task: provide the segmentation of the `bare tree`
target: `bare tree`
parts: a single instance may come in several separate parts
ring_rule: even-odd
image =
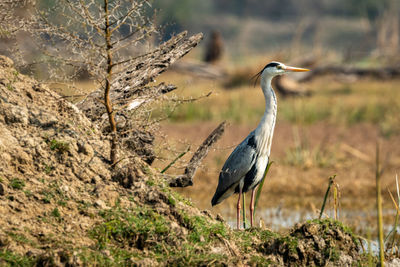
[[[29,6],[34,4],[34,0],[2,0],[0,3],[0,22],[1,20],[0,29],[0,37],[4,38],[9,38],[20,29],[24,26],[25,21],[22,17],[17,14],[19,9]]]
[[[190,36],[185,32],[175,35],[169,40],[153,48],[151,35],[157,34],[157,30],[152,23],[153,19],[148,16],[150,5],[147,0],[56,0],[48,7],[38,6],[34,18],[22,28],[30,33],[34,42],[42,53],[40,59],[29,63],[30,66],[47,66],[48,81],[64,81],[70,83],[79,76],[79,71],[85,70],[100,85],[99,89],[91,93],[76,105],[93,121],[97,122],[103,130],[109,133],[111,146],[110,162],[113,167],[124,158],[117,156],[119,144],[124,144],[150,164],[154,158],[152,149],[153,135],[148,129],[142,130],[139,125],[146,126],[157,123],[157,120],[149,122],[148,116],[155,101],[167,93],[177,88],[173,85],[160,84],[151,86],[146,85],[193,48],[202,40],[202,34]],[[214,132],[198,150],[186,169],[185,179],[191,180],[200,162],[205,156],[210,148],[220,136],[223,131],[223,124],[218,132]],[[173,97],[173,103],[181,104],[188,101]],[[129,154],[123,154],[129,158]]]
[[[49,79],[53,81],[58,80],[70,81],[77,77],[82,70],[86,70],[93,79],[101,86],[103,94],[101,98],[95,100],[102,103],[105,108],[108,119],[111,147],[110,160],[113,165],[117,162],[118,143],[117,122],[115,117],[116,109],[110,98],[110,92],[118,88],[113,87],[122,85],[118,81],[124,80],[131,69],[133,62],[142,55],[150,45],[148,38],[157,32],[152,22],[152,17],[148,16],[150,4],[148,0],[117,0],[113,1],[105,0],[55,0],[48,9],[38,7],[34,21],[26,28],[32,35],[35,43],[39,46],[44,55],[44,59],[34,63],[39,64],[45,62],[50,64],[48,70],[50,74]]]

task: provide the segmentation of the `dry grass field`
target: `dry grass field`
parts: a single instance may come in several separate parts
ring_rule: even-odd
[[[381,159],[384,169],[383,178],[384,216],[387,229],[393,224],[395,208],[386,189],[395,193],[395,175],[399,172],[400,160],[400,80],[385,81],[366,79],[344,83],[345,77],[324,77],[302,85],[313,92],[311,97],[283,98],[278,95],[278,115],[272,148],[271,158],[274,162],[268,175],[261,198],[258,216],[269,227],[276,229],[284,228],[301,220],[317,217],[327,188],[329,176],[336,175],[340,196],[339,219],[364,234],[375,227],[375,154],[377,141],[381,148]],[[228,90],[223,88],[223,82],[206,80],[177,73],[167,72],[157,80],[174,82],[180,88],[175,92],[179,97],[194,98],[213,92],[210,96],[191,103],[187,103],[175,109],[168,107],[161,111],[171,113],[170,120],[162,122],[159,140],[160,147],[168,148],[169,153],[163,153],[162,158],[154,164],[160,168],[166,166],[178,153],[190,147],[192,152],[222,120],[227,120],[229,124],[225,133],[196,175],[193,187],[178,190],[183,194],[191,198],[198,207],[221,214],[230,221],[234,221],[236,196],[211,209],[210,201],[217,184],[219,171],[229,154],[257,124],[264,111],[264,99],[259,86],[246,85]],[[175,173],[181,172],[185,161],[191,156],[189,152],[170,172]],[[332,207],[333,201],[331,196],[326,210],[327,216],[333,216]]]

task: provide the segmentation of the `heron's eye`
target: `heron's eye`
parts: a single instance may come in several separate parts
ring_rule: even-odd
[[[281,69],[283,68],[279,65],[278,64],[277,69],[281,70],[279,69]]]

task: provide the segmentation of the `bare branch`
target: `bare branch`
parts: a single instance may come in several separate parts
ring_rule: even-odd
[[[193,185],[193,178],[197,169],[202,161],[207,155],[210,149],[220,138],[224,132],[226,124],[225,120],[207,137],[200,147],[196,151],[185,169],[184,174],[170,180],[168,184],[172,187],[185,187]]]
[[[123,25],[124,25],[127,19],[131,16],[133,12],[137,11],[137,9],[141,4],[133,1],[132,6],[124,15],[117,19],[114,22],[110,22],[110,27],[115,26],[113,25],[117,23],[117,25],[111,30],[111,34],[112,33],[117,30]]]
[[[94,20],[90,14],[89,10],[87,9],[87,5],[81,0],[80,1],[80,5],[83,11],[84,11],[85,17],[97,31],[99,34],[105,37],[104,29],[98,26],[98,24],[94,22]],[[65,1],[69,1],[71,0],[67,0]]]

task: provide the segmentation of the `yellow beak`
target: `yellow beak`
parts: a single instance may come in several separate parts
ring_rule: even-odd
[[[305,72],[310,71],[309,69],[301,68],[287,66],[283,68],[285,69],[283,70],[294,72]]]

